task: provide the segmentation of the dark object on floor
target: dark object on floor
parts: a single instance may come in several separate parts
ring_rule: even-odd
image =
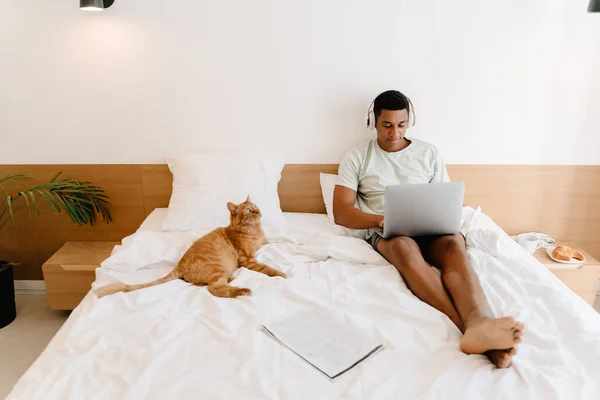
[[[16,317],[16,308],[14,284],[13,266],[6,262],[0,260],[0,329],[3,328],[13,322]]]

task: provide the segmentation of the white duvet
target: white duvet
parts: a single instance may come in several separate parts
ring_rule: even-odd
[[[327,227],[326,216],[307,215],[287,216],[289,226],[266,233],[272,243],[260,250],[260,260],[286,272],[289,279],[273,278],[241,268],[232,284],[253,289],[253,296],[226,300],[211,296],[205,289],[177,281],[139,291],[98,299],[89,293],[42,354],[14,388],[8,399],[500,399],[600,399],[600,315],[573,293],[478,210],[464,208],[463,223],[472,264],[478,274],[494,316],[514,315],[526,323],[525,339],[511,369],[497,370],[484,356],[465,355],[458,350],[460,334],[449,319],[411,294],[395,269],[360,239],[334,235]],[[386,349],[333,382],[261,331],[259,325],[285,316],[294,310],[324,307],[335,310],[384,344]],[[122,242],[97,271],[96,287],[117,280],[133,283],[150,281],[168,272],[198,234],[188,233],[164,233],[142,229]]]

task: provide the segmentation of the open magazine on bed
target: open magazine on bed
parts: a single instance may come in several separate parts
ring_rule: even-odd
[[[308,363],[331,379],[335,379],[356,366],[384,348],[381,343],[364,335],[360,330],[351,324],[345,323],[337,313],[326,309],[308,309],[296,313],[279,321],[263,325],[264,330],[283,345],[299,356]]]

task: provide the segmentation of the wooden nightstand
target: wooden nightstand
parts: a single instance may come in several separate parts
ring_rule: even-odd
[[[66,242],[42,267],[47,295],[51,310],[73,310],[90,290],[91,285],[95,279],[95,269],[99,267],[100,263],[110,256],[112,249],[120,242]]]
[[[553,261],[548,255],[546,249],[538,249],[533,255],[574,292],[581,297],[587,302],[593,306],[596,298],[597,290],[600,277],[600,263],[588,253],[584,251],[576,246],[570,246],[581,252],[586,258],[585,264],[575,267]]]

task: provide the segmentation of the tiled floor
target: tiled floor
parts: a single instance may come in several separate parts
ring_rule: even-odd
[[[11,390],[13,386],[40,354],[70,314],[66,312],[58,312],[50,310],[45,295],[17,295],[17,319],[7,327],[0,329],[0,399],[5,398]]]
[[[18,379],[29,367],[33,363],[68,317],[68,312],[56,312],[49,309],[45,295],[17,295],[17,319],[10,325],[0,330],[0,398],[6,397]],[[600,312],[600,295],[596,300],[595,309]]]

